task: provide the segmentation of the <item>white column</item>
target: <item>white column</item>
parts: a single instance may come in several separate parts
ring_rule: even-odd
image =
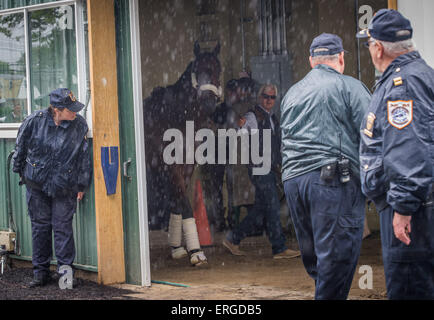
[[[434,68],[434,41],[432,41],[432,30],[434,30],[434,19],[432,19],[432,15],[434,12],[434,1],[430,0],[420,0],[416,1],[412,0],[398,0],[398,9],[405,17],[409,19],[413,28],[413,39],[417,47],[423,58],[430,66]]]

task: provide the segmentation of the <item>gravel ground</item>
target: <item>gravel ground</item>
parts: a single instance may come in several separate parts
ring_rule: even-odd
[[[96,284],[96,273],[86,273],[94,277],[79,276],[77,286],[72,290],[61,290],[55,281],[41,288],[29,288],[28,284],[32,279],[32,270],[29,263],[24,265],[14,262],[13,268],[0,275],[0,300],[148,300],[161,300],[170,303],[188,300],[232,300],[236,301],[247,300],[313,300],[314,282],[307,274],[300,258],[286,260],[273,260],[271,254],[271,247],[264,237],[248,238],[241,247],[249,255],[240,257],[231,255],[221,244],[221,239],[215,240],[216,246],[204,249],[209,261],[208,265],[201,267],[191,267],[188,259],[172,260],[168,248],[151,250],[151,272],[152,280],[159,280],[186,285],[182,287],[152,283],[152,287],[143,287],[127,284],[108,286]],[[375,233],[370,237],[364,240],[358,266],[367,265],[372,267],[373,275],[373,289],[363,290],[359,288],[360,274],[356,271],[349,296],[349,300],[386,300],[384,274],[381,256],[381,249],[379,233]],[[290,243],[292,249],[296,249],[296,243]]]
[[[25,268],[19,267],[5,271],[3,275],[0,275],[0,300],[83,300],[131,299],[135,299],[126,295],[132,292],[129,290],[108,286],[100,285],[92,281],[81,279],[76,279],[78,285],[72,290],[66,289],[62,290],[56,281],[52,281],[47,285],[43,287],[29,288],[28,284],[33,279],[33,273],[31,268]]]

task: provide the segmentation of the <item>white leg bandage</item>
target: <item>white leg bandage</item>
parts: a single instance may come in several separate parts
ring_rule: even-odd
[[[174,248],[172,248],[171,253],[172,258],[175,259],[181,259],[187,256],[188,256],[188,252],[186,251],[184,247],[180,246],[182,247]]]
[[[193,250],[200,250],[200,246],[197,229],[196,225],[195,220],[194,218],[189,218],[187,219],[183,219],[182,222],[183,229],[185,237],[186,245],[187,249],[189,252]]]
[[[170,216],[169,225],[168,240],[169,244],[172,248],[171,254],[173,259],[180,259],[186,257],[188,254],[184,247],[181,246],[182,240],[182,215],[172,214]]]
[[[170,216],[168,234],[168,241],[170,246],[173,247],[179,247],[181,246],[182,238],[182,216],[177,214],[171,214]]]

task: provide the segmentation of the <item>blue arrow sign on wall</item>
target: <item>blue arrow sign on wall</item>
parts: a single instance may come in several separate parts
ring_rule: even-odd
[[[113,146],[109,147],[101,147],[101,162],[107,193],[107,195],[111,195],[116,193],[117,178],[118,174],[119,164],[119,154],[117,146]]]

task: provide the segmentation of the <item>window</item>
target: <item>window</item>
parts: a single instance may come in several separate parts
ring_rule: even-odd
[[[48,107],[49,103],[49,93],[54,89],[60,87],[66,87],[70,89],[77,95],[79,100],[86,101],[87,84],[86,79],[85,29],[84,24],[85,7],[81,1],[59,1],[19,8],[0,11],[0,137],[4,137],[5,129],[17,129],[24,117],[34,111]]]
[[[42,10],[29,13],[30,53],[30,74],[32,111],[49,105],[49,99],[48,94],[57,87],[67,87],[73,92],[77,92],[77,64],[74,19],[74,11],[72,6],[64,6],[60,7]]]
[[[8,123],[21,122],[23,116],[27,107],[27,102],[26,67],[24,23],[24,13],[17,13],[15,14],[5,15],[0,17],[0,123]]]
[[[259,7],[260,27],[259,25],[260,54],[264,56],[271,55],[284,55],[288,54],[286,40],[286,19],[289,14],[287,0],[260,0]]]

